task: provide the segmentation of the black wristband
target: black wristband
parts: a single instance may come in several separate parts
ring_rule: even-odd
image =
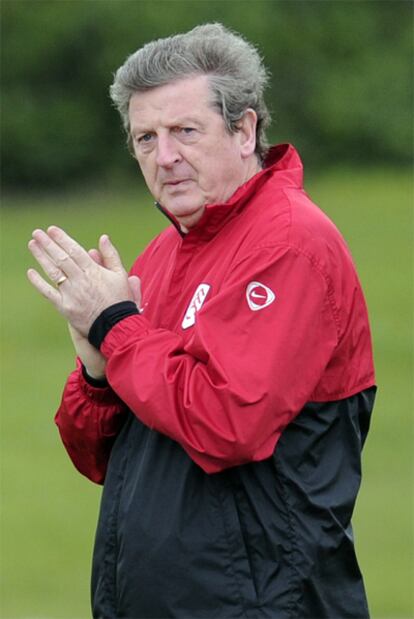
[[[86,369],[84,365],[82,363],[82,374],[86,382],[91,386],[97,388],[104,388],[108,387],[109,384],[106,378],[101,379],[97,379],[92,377],[88,374]]]
[[[139,314],[139,311],[134,301],[123,301],[110,306],[103,311],[93,323],[89,331],[88,340],[95,348],[99,350],[102,343],[107,334],[116,323],[131,315]]]

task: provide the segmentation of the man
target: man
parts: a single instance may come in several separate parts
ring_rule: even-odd
[[[263,133],[269,117],[262,97],[267,75],[257,52],[250,44],[217,23],[150,43],[131,56],[117,72],[111,93],[123,119],[133,153],[158,206],[173,223],[139,255],[128,277],[107,235],[100,237],[99,250],[86,251],[58,227],[34,231],[30,249],[56,288],[29,269],[29,280],[67,318],[78,357],[78,369],[69,377],[56,418],[65,447],[79,471],[104,487],[94,554],[92,588],[94,618],[166,618],[362,618],[368,615],[363,583],[354,552],[351,518],[360,481],[360,453],[367,433],[375,389],[369,328],[364,300],[350,254],[337,229],[303,192],[301,160],[292,146],[282,144],[267,151]]]

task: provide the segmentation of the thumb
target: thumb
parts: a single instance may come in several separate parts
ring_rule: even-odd
[[[136,304],[138,308],[140,308],[141,300],[141,282],[139,277],[134,275],[128,277],[128,282],[130,290],[132,294],[133,300]]]
[[[117,271],[119,272],[124,270],[119,254],[107,235],[105,234],[100,237],[99,242],[99,249],[101,254],[103,266],[110,270]]]

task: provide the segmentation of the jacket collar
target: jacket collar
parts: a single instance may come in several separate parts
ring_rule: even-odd
[[[189,240],[194,239],[207,240],[216,234],[226,223],[237,215],[246,205],[254,194],[269,180],[277,187],[285,187],[290,186],[302,188],[303,182],[303,168],[301,160],[295,148],[289,144],[280,144],[270,148],[264,162],[263,169],[242,185],[236,191],[225,203],[207,205],[203,214],[197,225],[186,234],[181,231],[180,226],[176,218],[158,203],[156,203],[157,208],[170,220],[182,237]]]

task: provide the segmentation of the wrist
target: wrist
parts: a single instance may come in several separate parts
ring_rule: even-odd
[[[84,364],[82,364],[82,374],[87,383],[94,387],[100,388],[104,388],[108,386],[108,382],[105,375],[98,376],[94,375],[86,368]]]
[[[102,343],[106,335],[115,324],[127,317],[131,315],[139,314],[139,311],[135,302],[127,300],[127,301],[120,302],[106,308],[96,319],[91,326],[88,335],[88,342],[98,350],[99,350]]]

